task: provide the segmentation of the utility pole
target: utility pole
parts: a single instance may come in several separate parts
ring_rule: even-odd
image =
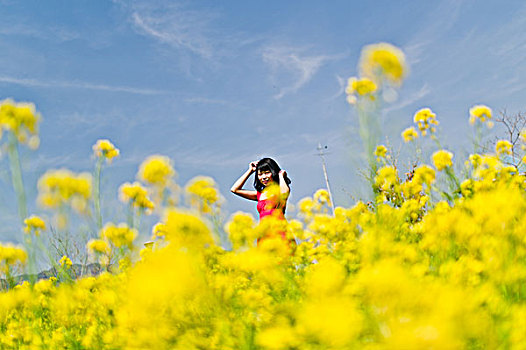
[[[333,216],[335,215],[335,211],[334,206],[333,199],[329,183],[328,176],[324,156],[327,154],[323,151],[327,149],[327,146],[322,147],[320,142],[319,144],[318,142],[318,148],[317,146],[318,154],[322,161],[323,172],[324,174],[327,189],[329,196],[330,204],[332,211]]]

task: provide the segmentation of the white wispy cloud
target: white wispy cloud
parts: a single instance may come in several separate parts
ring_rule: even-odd
[[[526,5],[523,5],[521,9],[515,12],[514,16],[510,17],[508,21],[499,27],[496,31],[492,33],[491,42],[494,44],[492,53],[501,59],[505,59],[505,64],[514,69],[518,67],[524,67],[523,63],[526,59],[526,31],[524,30],[526,27]]]
[[[526,4],[509,5],[513,10],[503,23],[493,24],[475,23],[450,38],[455,25],[464,19],[466,14],[477,10],[477,3],[462,1],[445,1],[439,5],[428,16],[434,21],[423,21],[430,26],[415,32],[414,38],[403,48],[411,65],[419,65],[420,73],[434,75],[438,72],[445,72],[441,76],[437,76],[432,84],[434,91],[442,91],[447,92],[466,85],[467,81],[471,82],[468,90],[456,97],[468,100],[481,96],[495,100],[507,100],[512,93],[516,93],[526,89],[526,81],[521,78],[525,75],[526,48]],[[488,92],[490,86],[495,90]]]
[[[344,94],[346,86],[346,80],[342,77],[340,75],[336,75],[335,77],[337,81],[338,85],[338,89],[336,93],[326,99],[326,101],[331,101],[335,100],[339,98]]]
[[[41,26],[28,19],[24,21],[19,18],[14,19],[8,18],[3,18],[0,22],[0,34],[8,36],[22,36],[36,38],[54,42],[65,42],[80,38],[80,34],[76,30],[57,25]],[[31,22],[30,25],[23,22]]]
[[[275,86],[279,88],[279,93],[274,96],[276,99],[280,99],[284,96],[288,94],[294,93],[310,81],[313,77],[325,63],[331,60],[340,59],[344,55],[310,55],[304,54],[305,49],[297,48],[273,46],[264,49],[262,55],[263,61],[270,66],[272,73],[271,77]]]
[[[218,99],[214,99],[202,97],[193,97],[189,98],[185,98],[184,101],[188,103],[197,104],[202,104],[221,105],[227,106],[231,105],[231,102],[224,100]]]
[[[224,13],[210,7],[203,7],[196,3],[174,0],[112,0],[117,4],[127,13],[130,22],[138,33],[177,50],[181,53],[191,53],[207,60],[207,64],[215,63],[219,58],[237,56],[240,50],[244,50],[251,45],[257,45],[266,39],[265,35],[234,30],[229,30],[224,24],[227,20]]]
[[[426,96],[431,92],[431,89],[428,84],[424,84],[419,90],[415,91],[405,98],[396,103],[395,103],[384,109],[385,112],[390,112],[401,109],[414,103],[420,100]]]
[[[5,83],[31,87],[54,88],[74,88],[94,90],[99,90],[113,92],[120,92],[145,95],[157,95],[170,93],[168,91],[121,86],[116,86],[101,84],[96,84],[79,81],[44,81],[36,79],[20,78],[5,76],[0,76],[0,83]]]
[[[412,39],[403,47],[403,51],[407,54],[408,64],[412,65],[426,59],[424,56],[428,47],[433,44],[442,36],[446,35],[452,27],[456,24],[460,17],[462,8],[464,5],[465,1],[461,0],[445,0],[447,1],[438,2],[433,10],[428,13],[429,20],[422,22],[426,24],[420,30],[416,31]]]
[[[213,31],[211,21],[219,16],[215,13],[210,11],[198,11],[190,9],[179,2],[167,1],[133,1],[129,2],[120,2],[129,12],[131,21],[139,33],[150,37],[160,42],[164,43],[181,50],[189,51],[204,58],[209,59],[214,55],[215,50],[214,43],[211,39],[211,35]]]

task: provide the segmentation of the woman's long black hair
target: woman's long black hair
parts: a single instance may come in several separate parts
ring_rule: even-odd
[[[257,175],[259,171],[270,171],[272,176],[273,181],[277,182],[279,185],[279,173],[281,169],[277,163],[277,162],[270,158],[264,158],[259,160],[256,167],[256,172],[254,182],[254,187],[258,192],[262,192],[265,187],[259,180]],[[291,181],[286,174],[284,178],[287,185],[290,185]]]

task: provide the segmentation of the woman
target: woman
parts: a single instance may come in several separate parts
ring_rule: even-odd
[[[290,189],[289,185],[291,181],[288,177],[285,171],[280,169],[279,165],[272,158],[264,158],[257,162],[251,162],[247,170],[234,184],[231,189],[231,192],[244,198],[251,200],[257,201],[257,209],[261,220],[265,217],[272,216],[285,221],[286,204],[290,193]],[[253,172],[256,172],[254,183],[255,190],[246,190],[242,187]],[[285,232],[280,232],[281,236],[286,239]]]

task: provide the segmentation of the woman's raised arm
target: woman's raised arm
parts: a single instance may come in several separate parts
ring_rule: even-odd
[[[250,176],[256,170],[257,162],[251,162],[247,171],[238,178],[231,188],[231,192],[237,195],[247,199],[257,201],[257,192],[253,190],[246,190],[242,188],[246,181]]]

